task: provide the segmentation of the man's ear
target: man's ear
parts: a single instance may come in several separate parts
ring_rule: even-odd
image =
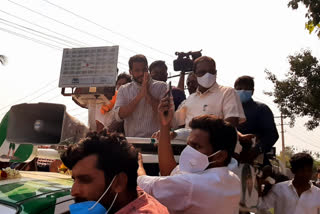
[[[133,76],[132,73],[131,69],[129,69],[129,72],[131,76]]]
[[[127,188],[128,178],[126,174],[122,172],[120,173],[119,173],[114,181],[113,188],[112,188],[114,192],[119,193],[124,192]]]
[[[227,160],[228,156],[228,152],[225,150],[220,150],[214,154],[213,159],[214,163],[212,163],[216,166],[221,166],[225,165],[225,161]]]

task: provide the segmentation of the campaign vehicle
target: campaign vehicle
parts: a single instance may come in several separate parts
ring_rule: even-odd
[[[18,178],[9,178],[0,180],[0,213],[7,214],[38,214],[42,213],[47,214],[60,214],[69,212],[69,205],[73,204],[74,201],[70,194],[73,181],[70,176],[64,175],[58,173],[42,172],[20,171]]]

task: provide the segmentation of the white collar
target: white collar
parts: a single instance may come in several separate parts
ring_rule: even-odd
[[[200,92],[199,87],[197,88],[196,93],[198,95],[202,95],[213,91],[220,86],[218,84],[216,81],[211,87],[207,89],[204,93]]]
[[[293,184],[293,179],[288,181],[288,185],[291,189],[292,187],[294,191],[297,192],[295,186]],[[314,186],[312,182],[310,181],[309,180],[310,188],[309,189],[304,192],[310,191],[313,192]]]

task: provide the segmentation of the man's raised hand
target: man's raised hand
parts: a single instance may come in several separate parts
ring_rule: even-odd
[[[161,100],[159,104],[158,111],[159,119],[162,126],[170,126],[174,115],[174,105],[172,96],[168,96],[169,91]]]

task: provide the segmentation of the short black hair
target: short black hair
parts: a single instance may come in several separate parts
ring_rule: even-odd
[[[132,145],[128,143],[126,139],[122,134],[114,133],[108,134],[105,130],[99,133],[95,132],[89,132],[86,138],[76,144],[69,146],[67,150],[61,155],[61,159],[64,164],[71,170],[75,166],[77,162],[88,156],[93,155],[97,155],[98,159],[97,164],[97,168],[103,171],[106,179],[106,183],[112,179],[116,175],[122,172],[126,174],[128,178],[128,182],[127,187],[128,191],[136,191],[137,183],[138,157],[138,153]]]
[[[307,153],[301,152],[303,153],[298,153],[292,156],[290,160],[291,170],[294,174],[300,169],[302,169],[306,167],[306,166],[310,166],[313,167],[313,159],[311,155]]]
[[[254,78],[250,76],[245,75],[240,77],[235,81],[234,86],[235,89],[237,85],[245,85],[252,89],[254,89]]]
[[[118,75],[116,82],[116,83],[121,79],[126,79],[127,83],[131,82],[132,80],[130,75],[124,72],[122,72],[122,73]]]
[[[138,55],[135,55],[131,57],[130,57],[129,61],[128,65],[129,63],[129,69],[131,70],[133,66],[133,63],[136,62],[144,63],[147,67],[148,66],[148,62],[145,56],[141,54],[136,54]]]
[[[167,68],[168,70],[166,63],[165,65],[165,61],[159,60],[152,62],[149,67],[149,71],[151,72],[155,67],[159,67],[164,70],[167,71]]]
[[[193,72],[196,72],[196,70],[198,63],[204,62],[208,62],[209,63],[213,66],[215,71],[216,71],[216,64],[213,58],[206,56],[202,56],[198,58],[194,61],[193,66]]]
[[[198,116],[192,119],[189,124],[190,128],[195,129],[200,129],[207,132],[209,135],[209,140],[215,153],[216,152],[220,150],[226,150],[228,154],[228,157],[226,161],[226,165],[230,163],[231,157],[233,156],[235,148],[237,141],[237,133],[235,128],[229,123],[213,115],[201,115],[203,116]]]

